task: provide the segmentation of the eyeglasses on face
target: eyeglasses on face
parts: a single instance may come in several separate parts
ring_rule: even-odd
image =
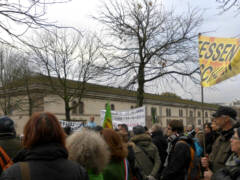
[[[233,140],[240,140],[237,136],[236,138],[234,135],[230,138]]]

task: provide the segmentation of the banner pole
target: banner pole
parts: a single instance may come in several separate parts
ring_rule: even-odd
[[[200,73],[201,75],[201,79],[200,77],[201,81],[201,84],[200,82],[201,86],[201,102],[202,116],[202,121],[203,135],[203,142],[204,156],[206,153],[206,143],[205,134],[205,130],[204,123],[205,125],[204,114],[204,91],[202,83],[202,74]],[[201,33],[199,33],[198,36],[198,41],[201,35]]]

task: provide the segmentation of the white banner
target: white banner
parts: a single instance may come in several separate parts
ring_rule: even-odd
[[[71,127],[71,131],[79,131],[81,128],[82,126],[83,128],[84,124],[82,121],[71,121],[59,120],[60,123],[63,128],[67,127],[67,126]]]
[[[138,108],[129,110],[127,111],[111,111],[113,125],[114,129],[118,127],[116,126],[119,124],[124,124],[128,125],[129,130],[132,130],[133,127],[139,125],[145,126],[146,118],[146,113],[145,106]],[[101,110],[100,112],[101,126],[103,123],[105,114],[105,110]]]

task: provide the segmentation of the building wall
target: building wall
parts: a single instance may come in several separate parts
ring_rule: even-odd
[[[161,123],[163,127],[167,127],[168,122],[175,119],[183,121],[184,126],[187,126],[188,124],[199,125],[199,121],[201,120],[202,115],[201,113],[201,117],[198,117],[198,111],[202,112],[201,111],[200,107],[193,107],[190,105],[175,103],[173,103],[166,105],[166,102],[152,101],[154,103],[148,103],[150,102],[145,103],[146,109],[146,123],[147,127],[152,127],[152,108],[155,108],[156,112],[156,122]],[[71,120],[80,120],[85,122],[89,121],[90,117],[93,116],[95,117],[95,122],[100,125],[101,124],[100,119],[100,111],[105,109],[105,106],[107,102],[115,107],[115,111],[119,111],[128,110],[136,106],[133,100],[126,97],[120,97],[116,96],[108,101],[105,96],[90,96],[82,98],[83,106],[83,113],[71,114]],[[50,112],[54,113],[59,119],[64,120],[65,116],[64,101],[55,95],[46,95],[43,98],[43,103],[39,109]],[[22,134],[23,128],[25,124],[29,118],[27,110],[26,112],[17,110],[16,109],[10,117],[16,122],[17,134]],[[214,111],[214,109],[207,109],[204,111],[208,113],[208,118],[205,118],[205,122],[210,121],[210,116]],[[183,110],[182,111],[182,117],[179,116],[179,109]],[[170,109],[171,113],[167,115],[167,109]],[[27,97],[21,97],[23,99]],[[189,115],[192,114],[192,117]]]

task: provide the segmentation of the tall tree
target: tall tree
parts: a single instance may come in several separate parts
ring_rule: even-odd
[[[81,98],[85,91],[85,87],[87,82],[94,79],[99,76],[101,72],[96,68],[96,64],[100,57],[100,47],[98,42],[95,36],[87,36],[87,35],[82,38],[79,34],[74,33],[73,31],[61,30],[56,30],[55,33],[46,32],[46,33],[39,36],[36,41],[42,48],[38,48],[32,47],[34,58],[41,70],[42,74],[47,75],[49,83],[53,93],[57,95],[64,101],[65,105],[65,112],[66,120],[71,120],[71,111],[81,104]],[[71,83],[74,81],[76,83]],[[78,99],[78,102],[75,101]]]
[[[105,55],[106,64],[105,65],[108,69],[107,73],[112,75],[114,77],[124,78],[124,82],[116,81],[124,87],[128,88],[136,84],[137,86],[137,106],[142,106],[144,97],[144,88],[147,83],[162,78],[171,78],[175,81],[178,76],[185,76],[189,77],[198,71],[198,62],[196,56],[196,42],[194,41],[198,34],[197,29],[201,24],[202,20],[200,15],[196,9],[192,10],[190,9],[184,13],[176,13],[172,10],[170,11],[166,10],[160,0],[138,0],[130,1],[126,0],[122,1],[118,0],[112,0],[104,3],[100,11],[99,16],[93,17],[107,28],[104,29],[109,38],[105,37],[104,46],[109,53]]]
[[[220,4],[219,7],[221,10],[222,8],[222,12],[225,12],[231,9],[234,9],[234,7],[237,13],[238,14],[239,14],[240,8],[240,1],[238,0],[216,0],[216,2]]]
[[[27,32],[32,29],[37,29],[41,28],[45,29],[48,27],[57,27],[57,25],[48,21],[46,17],[47,11],[47,7],[51,5],[55,5],[57,3],[65,3],[71,1],[69,0],[15,0],[1,0],[0,5],[0,20],[1,18],[0,25],[1,33],[0,38],[0,42],[3,43],[12,45],[11,38],[13,38],[13,42],[17,40],[16,39],[27,44],[28,44],[28,41],[24,40],[23,35]]]
[[[13,81],[16,80],[19,74],[19,70],[16,66],[17,63],[20,56],[16,49],[10,47],[5,45],[1,44],[0,49],[0,106],[2,111],[4,115],[11,115],[13,110],[18,109],[19,109],[21,101],[21,99],[20,99],[13,94],[11,90],[8,90],[15,87],[11,86]]]

